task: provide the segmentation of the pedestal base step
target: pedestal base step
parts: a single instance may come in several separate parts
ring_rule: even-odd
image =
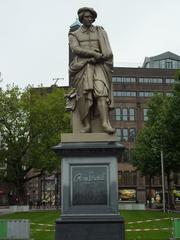
[[[123,218],[117,215],[107,215],[103,216],[104,215],[100,216],[66,216],[62,217],[56,221],[56,236],[55,240],[124,240],[125,238],[125,233],[124,222]]]

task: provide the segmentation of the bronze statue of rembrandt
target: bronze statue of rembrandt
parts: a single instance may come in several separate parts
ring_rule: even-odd
[[[92,25],[96,18],[97,14],[95,10],[87,7],[83,7],[78,10],[78,14],[79,20],[82,24],[78,30],[69,33],[69,45],[72,52],[74,56],[74,58],[70,65],[69,70],[70,81],[72,84],[73,90],[75,88],[76,94],[72,93],[73,96],[75,96],[76,105],[75,107],[78,112],[82,126],[79,132],[86,133],[91,132],[91,121],[95,115],[100,118],[101,126],[104,132],[111,134],[115,132],[115,130],[111,125],[109,119],[109,111],[112,107],[113,102],[112,91],[112,78],[113,60],[113,56],[106,31],[100,26],[96,26]]]

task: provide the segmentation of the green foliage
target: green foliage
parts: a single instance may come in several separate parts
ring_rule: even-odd
[[[175,78],[176,79],[173,90],[173,95],[171,99],[169,111],[167,117],[168,132],[170,137],[169,140],[171,139],[171,149],[173,161],[176,162],[174,170],[176,172],[180,172],[180,160],[179,162],[180,156],[180,70],[178,71],[177,72]]]
[[[171,171],[176,172],[180,171],[180,164],[179,160],[180,156],[180,101],[180,73],[178,73],[176,77],[176,83],[175,83],[172,96],[166,96],[156,95],[149,100],[148,109],[148,119],[147,123],[138,136],[135,148],[135,159],[133,162],[145,175],[150,174],[154,168],[154,175],[158,173],[158,167],[160,173],[160,165],[158,161],[160,162],[160,151],[163,150],[164,158],[164,165],[166,174],[169,175]],[[148,167],[148,169],[145,168]]]
[[[64,93],[63,89],[54,88],[48,93],[46,88],[36,89],[28,88],[22,91],[16,86],[8,86],[5,91],[0,91],[0,130],[2,138],[1,142],[0,161],[5,161],[7,166],[7,171],[4,177],[6,181],[10,183],[13,189],[16,189],[17,192],[22,192],[24,184],[31,179],[40,175],[47,171],[51,172],[59,166],[58,159],[51,147],[59,143],[61,133],[69,131],[69,116],[65,111]],[[29,174],[33,168],[37,170],[37,174]]]
[[[160,175],[160,152],[162,144],[161,142],[162,140],[163,129],[161,126],[161,119],[164,113],[162,112],[164,111],[163,104],[164,98],[160,95],[155,95],[150,101],[148,107],[148,120],[145,126],[140,132],[137,137],[137,139],[134,151],[134,158],[132,163],[135,166],[141,171],[142,175],[148,176],[151,179],[153,176]]]
[[[133,165],[137,167],[137,169],[141,171],[142,175],[147,176],[148,176],[151,178],[154,176],[159,174],[160,164],[159,157],[160,159],[160,154],[153,149],[153,135],[149,128],[146,127],[142,129],[138,136],[134,151],[133,152],[133,157],[132,161]]]
[[[171,182],[173,179],[173,173],[179,173],[180,171],[180,110],[180,72],[178,72],[176,76],[176,80],[174,85],[173,92],[172,96],[166,96],[156,95],[149,100],[148,109],[148,120],[145,126],[139,134],[137,140],[134,152],[134,158],[132,163],[140,170],[142,174],[149,177],[149,188],[151,188],[151,179],[153,176],[160,175],[161,171],[161,164],[160,152],[163,151],[164,171],[167,177],[167,181],[169,197],[169,203],[173,208],[173,198],[171,192]]]

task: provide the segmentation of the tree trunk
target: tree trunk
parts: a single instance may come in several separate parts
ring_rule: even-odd
[[[173,192],[171,187],[173,179],[171,178],[171,174],[169,171],[167,174],[167,180],[168,194],[168,209],[173,210],[175,209],[175,205],[174,200]]]
[[[27,194],[25,185],[24,181],[19,181],[17,182],[15,188],[16,186],[16,193],[17,205],[27,205],[28,203]]]
[[[149,176],[148,177],[149,186],[147,187],[149,187],[148,192],[149,208],[151,209],[152,207],[152,182],[151,184],[152,180],[151,182],[152,178],[153,177]]]

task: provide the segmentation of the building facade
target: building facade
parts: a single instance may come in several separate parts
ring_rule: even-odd
[[[154,57],[145,58],[142,68],[127,68],[115,67],[112,79],[113,83],[113,91],[115,108],[111,115],[112,123],[116,130],[117,138],[126,148],[122,157],[119,161],[118,177],[119,183],[119,201],[122,201],[146,203],[148,192],[148,183],[145,177],[142,177],[140,172],[137,171],[130,163],[132,155],[132,150],[134,147],[135,140],[138,133],[148,119],[147,112],[148,111],[147,104],[148,100],[156,93],[164,95],[170,95],[172,91],[172,85],[174,82],[174,77],[177,69],[180,68],[180,57],[170,52],[167,52]],[[152,184],[153,188],[152,192],[155,200],[158,195],[157,199],[161,197],[162,185],[161,177],[153,177]],[[179,175],[174,183],[174,186],[178,194],[175,198],[177,202],[180,200],[179,196],[180,188],[180,177]]]

